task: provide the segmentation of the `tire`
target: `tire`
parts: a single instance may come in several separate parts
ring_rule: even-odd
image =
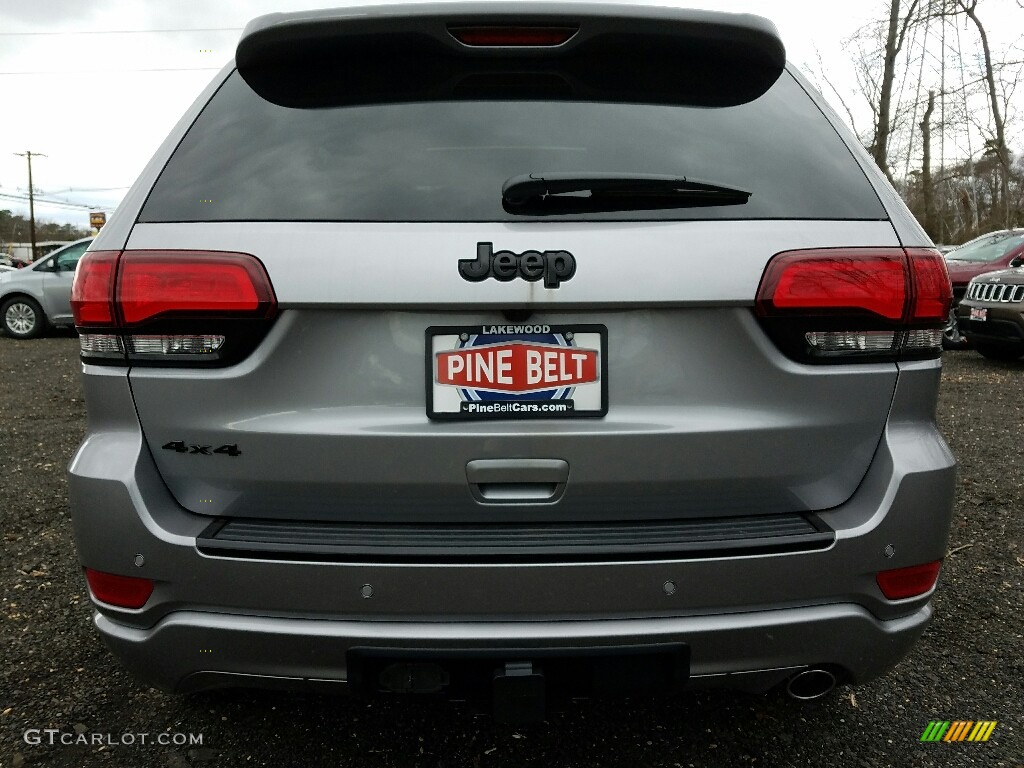
[[[977,351],[984,356],[989,359],[1001,361],[1010,361],[1018,359],[1024,355],[1024,347],[1013,345],[1002,345],[980,344],[976,344]]]
[[[0,307],[0,320],[4,334],[17,339],[28,339],[36,337],[42,334],[46,327],[46,321],[43,311],[36,301],[28,297],[17,296],[5,300]]]
[[[954,304],[950,309],[946,324],[943,330],[942,346],[944,350],[960,350],[968,348],[970,345],[967,339],[959,332],[956,309],[958,308]]]

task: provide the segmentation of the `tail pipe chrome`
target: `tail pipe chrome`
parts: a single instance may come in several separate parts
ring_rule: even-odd
[[[817,699],[831,692],[836,684],[836,676],[831,672],[822,668],[808,668],[791,676],[786,685],[786,691],[792,698],[805,701]]]

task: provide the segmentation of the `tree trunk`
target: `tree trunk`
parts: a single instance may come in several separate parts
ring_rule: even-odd
[[[924,227],[929,236],[934,239],[937,235],[934,218],[933,186],[931,171],[931,134],[930,121],[935,105],[935,91],[929,91],[928,102],[920,127],[922,132],[923,153],[921,181],[922,185],[922,194],[924,206]]]
[[[895,74],[896,57],[899,51],[898,43],[900,0],[890,0],[890,10],[883,66],[883,74],[879,97],[877,120],[871,153],[876,163],[892,183],[893,179],[888,165],[887,150],[891,127],[891,119],[890,115],[892,91]]]
[[[1010,157],[1005,141],[1005,129],[1004,122],[999,106],[994,71],[989,44],[985,28],[976,14],[977,0],[968,4],[960,0],[960,4],[966,14],[976,26],[983,48],[985,69],[984,73],[992,111],[995,134],[997,159],[1001,169],[1001,192],[1003,207],[1004,227],[1009,228],[1011,225],[1009,187],[1010,167]]]
[[[891,111],[892,96],[896,67],[896,59],[903,47],[909,25],[915,20],[920,0],[910,0],[905,17],[900,18],[901,0],[891,0],[884,55],[882,80],[879,91],[879,99],[874,137],[869,153],[892,184],[893,180],[888,161],[888,144],[893,126]]]

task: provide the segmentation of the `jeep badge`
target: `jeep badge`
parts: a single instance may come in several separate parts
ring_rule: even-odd
[[[491,277],[503,282],[511,281],[518,276],[528,281],[535,282],[543,277],[545,288],[555,289],[559,287],[560,282],[570,280],[576,272],[576,261],[573,255],[567,251],[526,251],[521,254],[516,254],[510,251],[493,252],[492,242],[477,243],[477,259],[461,259],[458,263],[459,273],[465,279],[472,282],[479,282]]]

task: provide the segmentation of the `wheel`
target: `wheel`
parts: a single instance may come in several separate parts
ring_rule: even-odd
[[[0,317],[2,317],[3,331],[9,336],[19,339],[27,339],[35,337],[41,334],[45,328],[46,320],[41,308],[32,298],[17,296],[4,301],[0,310]]]
[[[995,360],[1006,361],[1016,360],[1024,355],[1024,347],[1011,345],[1002,345],[980,344],[976,344],[977,351],[987,358]]]
[[[966,349],[970,344],[965,337],[959,332],[956,309],[955,305],[950,308],[946,324],[943,330],[942,348],[948,350]]]

